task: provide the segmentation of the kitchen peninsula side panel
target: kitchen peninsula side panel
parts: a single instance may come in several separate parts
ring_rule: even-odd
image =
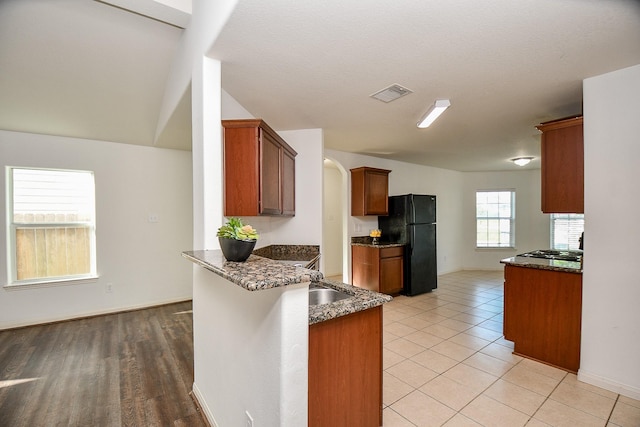
[[[344,426],[357,427],[376,427],[382,425],[382,307],[378,306],[367,310],[309,326],[309,410],[308,427]]]
[[[504,335],[507,340],[514,342],[514,353],[556,366],[574,373],[578,371],[580,360],[582,302],[582,274],[505,265],[504,305]]]

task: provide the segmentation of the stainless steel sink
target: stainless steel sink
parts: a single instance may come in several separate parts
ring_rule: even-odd
[[[351,295],[331,288],[315,287],[311,287],[309,291],[309,305],[317,305],[331,303],[345,299],[350,298]]]

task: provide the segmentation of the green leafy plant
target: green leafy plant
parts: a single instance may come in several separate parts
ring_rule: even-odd
[[[245,225],[240,218],[232,217],[222,226],[218,229],[217,234],[218,237],[247,241],[257,240],[259,236],[256,230],[250,225]]]

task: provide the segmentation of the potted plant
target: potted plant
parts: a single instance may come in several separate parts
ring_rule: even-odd
[[[250,225],[245,225],[240,218],[233,217],[228,219],[226,223],[218,229],[217,234],[221,249],[225,258],[229,261],[242,262],[248,258],[252,252],[259,236],[256,230]]]

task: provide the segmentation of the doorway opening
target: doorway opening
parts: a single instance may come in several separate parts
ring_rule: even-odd
[[[324,192],[323,197],[323,245],[324,273],[325,277],[342,282],[347,282],[347,264],[345,260],[345,221],[346,173],[340,164],[330,159],[324,158],[323,185]]]

